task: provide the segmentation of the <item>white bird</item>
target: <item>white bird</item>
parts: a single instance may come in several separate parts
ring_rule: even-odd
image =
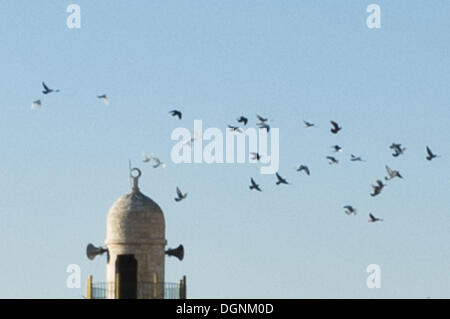
[[[142,151],[142,156],[144,164],[145,163],[149,163],[153,158],[153,154],[147,155],[143,152]]]
[[[42,106],[42,104],[41,100],[36,100],[38,101],[34,101],[31,105],[31,109],[34,110],[35,108],[39,108],[39,110]]]
[[[105,105],[109,105],[109,100],[106,94],[102,94],[104,95],[98,95],[97,98],[102,100]]]
[[[403,178],[399,172],[400,171],[394,170],[393,170],[388,166],[386,165],[385,167],[388,174],[389,175],[385,177],[385,180],[390,180],[396,177],[403,179]]]

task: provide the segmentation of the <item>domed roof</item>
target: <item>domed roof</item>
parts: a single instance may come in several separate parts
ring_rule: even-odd
[[[133,169],[139,173],[137,177],[132,176],[133,184],[132,192],[122,196],[111,206],[107,218],[107,233],[105,241],[106,245],[113,244],[153,244],[165,241],[165,222],[163,213],[158,204],[148,197],[140,192],[138,185],[138,180],[141,175],[140,169]]]

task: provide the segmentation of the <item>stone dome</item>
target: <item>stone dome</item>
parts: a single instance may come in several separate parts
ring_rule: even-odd
[[[162,211],[158,204],[148,197],[140,192],[137,181],[141,174],[138,169],[139,176],[135,177],[132,176],[133,184],[133,188],[131,193],[121,196],[110,208],[107,218],[107,232],[105,241],[106,245],[123,244],[131,245],[138,244],[156,244],[165,243],[165,219]]]

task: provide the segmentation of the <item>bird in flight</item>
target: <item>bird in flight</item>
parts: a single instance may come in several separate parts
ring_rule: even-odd
[[[386,165],[385,167],[388,174],[389,175],[385,177],[385,181],[386,179],[387,181],[397,177],[403,179],[403,178],[399,171],[395,170],[393,170],[388,166]]]
[[[402,148],[401,144],[391,143],[393,144],[389,147],[395,152],[391,155],[393,155],[393,157],[397,157],[404,153],[406,150],[406,148],[404,147]]]
[[[256,115],[260,123],[266,123],[268,120],[268,118],[264,118],[259,115]]]
[[[333,121],[330,121],[331,125],[332,123],[332,128],[330,130],[333,134],[337,134],[341,129],[342,131],[342,127],[339,126],[337,122]]]
[[[142,153],[142,161],[145,163],[149,163],[153,158],[153,154],[147,155],[143,152]]]
[[[260,129],[266,129],[268,133],[270,131],[270,127],[267,123],[263,122],[256,124],[258,125]]]
[[[251,178],[251,185],[248,187],[252,190],[254,189],[260,192],[262,192],[262,190],[260,188],[258,184],[257,185],[253,178]]]
[[[50,89],[45,83],[46,82],[42,82],[43,88],[44,86],[44,91],[41,92],[46,95],[51,93],[53,92],[58,93],[59,91],[59,89],[57,90]]]
[[[173,110],[169,112],[173,117],[178,117],[181,121],[182,117],[182,113],[180,111],[176,110]]]
[[[328,156],[325,158],[329,160],[329,164],[331,165],[334,164],[338,164],[339,162],[336,158],[331,156]]]
[[[353,154],[351,154],[350,162],[351,161],[365,161],[360,157],[358,155],[358,157]]]
[[[251,152],[250,155],[251,153],[252,157],[251,159],[253,160],[260,161],[261,159],[261,155],[259,153]]]
[[[193,132],[192,136],[193,135],[189,140],[184,143],[184,145],[189,145],[187,146],[192,147],[196,140],[200,139],[200,137],[198,133],[196,132],[198,131],[193,131]]]
[[[333,148],[334,153],[340,152],[342,151],[342,147],[339,146],[339,145],[335,145],[330,148]]]
[[[303,121],[305,125],[306,128],[310,128],[315,126],[315,124],[307,121]]]
[[[290,184],[286,181],[287,180],[283,178],[277,173],[276,172],[276,176],[278,180],[276,183],[276,185],[285,184]]]
[[[166,166],[166,164],[159,159],[160,158],[153,157],[154,162],[155,160],[155,165],[153,165],[153,168],[160,168],[158,167],[165,168]]]
[[[243,125],[247,125],[248,121],[248,118],[247,118],[243,116],[241,116],[241,117],[237,119],[238,124],[239,123],[243,123]]]
[[[369,213],[369,222],[374,223],[374,222],[383,221],[382,219],[376,217],[371,213]]]
[[[355,216],[357,212],[357,210],[355,208],[350,205],[345,206],[343,208],[345,209],[345,213],[348,215],[354,214]]]
[[[36,100],[38,101],[34,101],[31,105],[31,109],[34,110],[35,108],[39,108],[39,110],[42,106],[42,104],[41,100]]]
[[[243,131],[238,127],[230,125],[228,125],[228,127],[231,131],[239,133],[243,133]]]
[[[104,95],[98,95],[97,98],[102,100],[105,105],[109,105],[109,100],[106,94],[102,94]]]
[[[433,153],[429,147],[427,145],[426,149],[427,151],[427,155],[426,159],[429,161],[433,160],[433,159],[438,157],[438,155],[434,154]]]
[[[178,186],[176,189],[177,194],[177,198],[174,199],[176,200],[174,201],[179,202],[186,198],[188,194],[187,193],[183,194],[179,188]]]
[[[372,185],[373,191],[373,193],[369,194],[373,197],[374,197],[380,194],[383,188],[386,186],[381,180],[377,180],[375,185]]]
[[[304,171],[306,171],[304,172],[308,175],[310,175],[310,171],[308,167],[305,165],[300,164],[300,165],[297,166],[297,172]]]

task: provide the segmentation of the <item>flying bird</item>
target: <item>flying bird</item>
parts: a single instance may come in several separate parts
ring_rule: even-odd
[[[260,161],[261,159],[261,155],[258,153],[253,152],[249,154],[253,155],[252,156],[252,158],[250,159]]]
[[[306,128],[314,127],[315,125],[316,124],[307,121],[303,121],[305,125]]]
[[[109,105],[109,100],[106,94],[102,94],[104,95],[98,95],[97,98],[102,100],[105,105]]]
[[[256,124],[258,125],[260,129],[266,129],[268,133],[270,131],[270,127],[267,123],[263,122],[265,123],[260,123]]]
[[[393,144],[389,147],[395,152],[391,155],[393,155],[393,157],[397,157],[404,153],[406,151],[406,147],[403,147],[403,149],[401,144],[391,143]]]
[[[51,93],[54,92],[56,93],[60,91],[58,90],[51,89],[44,83],[46,82],[42,82],[43,88],[44,86],[44,91],[41,92],[46,95]]]
[[[426,159],[429,161],[433,160],[433,159],[438,157],[438,155],[434,154],[433,153],[429,147],[427,145],[426,149],[427,151],[427,155]]]
[[[286,181],[287,180],[283,178],[277,173],[276,172],[276,176],[278,180],[276,183],[276,185],[285,184],[290,184]]]
[[[188,194],[187,193],[183,194],[179,188],[178,186],[176,189],[177,194],[177,198],[174,199],[176,200],[174,201],[179,202],[186,198]]]
[[[228,125],[228,127],[231,131],[239,133],[243,133],[243,131],[238,127],[230,125]]]
[[[247,125],[248,121],[248,118],[247,118],[243,116],[242,116],[238,119],[237,120],[238,123],[243,123],[243,125]]]
[[[158,167],[165,168],[166,166],[166,164],[159,159],[160,158],[153,157],[154,162],[155,160],[155,165],[153,165],[153,168],[160,168]]]
[[[306,171],[304,172],[308,175],[310,175],[310,171],[308,167],[305,165],[300,164],[300,165],[297,166],[297,172],[304,171]]]
[[[342,151],[342,147],[339,146],[339,145],[335,145],[331,147],[335,153],[340,152]]]
[[[192,137],[182,145],[187,145],[191,147],[192,147],[192,146],[195,142],[196,140],[200,139],[200,137],[198,133],[196,132],[198,131],[193,131]]]
[[[176,110],[173,110],[169,112],[173,117],[178,117],[181,121],[182,117],[182,113],[180,111]]]
[[[369,194],[373,197],[374,197],[380,194],[382,190],[386,185],[387,184],[382,184],[384,183],[380,180],[377,180],[375,185],[372,185],[373,191],[373,193]]]
[[[348,205],[343,207],[345,209],[345,213],[348,215],[354,214],[355,215],[357,214],[357,210],[353,207],[351,205]]]
[[[390,180],[396,177],[403,179],[403,178],[399,171],[395,170],[393,170],[388,166],[386,165],[385,167],[388,174],[389,175],[385,177],[385,180]]]
[[[325,158],[329,160],[329,164],[331,165],[334,164],[338,164],[339,162],[336,158],[331,156],[328,156]]]
[[[330,123],[331,123],[333,127],[329,130],[334,134],[337,134],[341,129],[342,131],[342,127],[339,126],[337,122],[333,121],[330,121]]]
[[[34,101],[31,105],[31,108],[32,110],[36,108],[40,108],[39,109],[42,107],[42,103],[41,100],[36,100],[38,101]]]
[[[153,154],[147,155],[143,152],[142,153],[142,161],[145,163],[149,163],[153,158]]]
[[[251,178],[251,185],[248,187],[252,190],[254,189],[260,192],[262,192],[262,190],[260,188],[258,184],[257,185],[253,178]]]
[[[351,161],[365,161],[360,157],[358,155],[358,157],[353,154],[351,154],[350,162]]]
[[[268,120],[268,118],[264,118],[259,115],[256,115],[258,119],[260,122],[261,123],[266,123]]]
[[[374,222],[383,221],[382,219],[376,217],[371,213],[369,213],[369,222],[374,223]]]

